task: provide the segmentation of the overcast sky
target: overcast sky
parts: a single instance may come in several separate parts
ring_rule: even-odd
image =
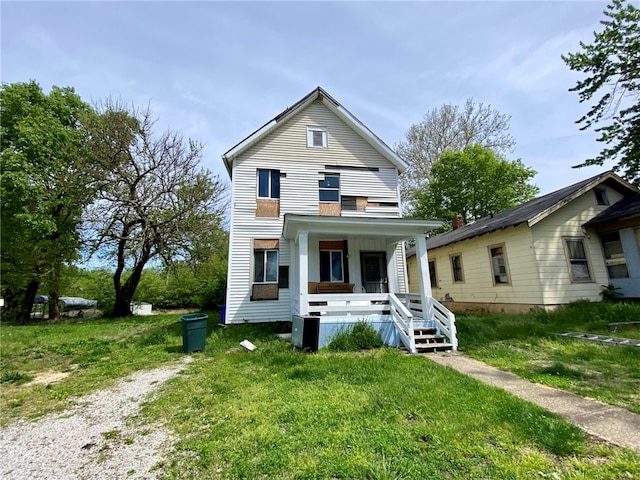
[[[412,123],[419,122],[427,111],[446,103],[463,104],[469,96],[511,116],[511,130],[518,147],[508,158],[519,158],[539,172],[534,181],[545,194],[612,167],[570,168],[601,151],[593,133],[580,131],[574,123],[587,109],[569,89],[582,77],[569,70],[559,55],[579,51],[579,41],[591,42],[607,2],[192,2],[1,2],[1,79],[7,83],[37,80],[47,93],[52,85],[72,86],[85,101],[95,102],[110,96],[138,104],[151,104],[163,127],[169,126],[205,144],[204,165],[227,178],[220,156],[239,141],[319,85],[392,147],[399,141]]]

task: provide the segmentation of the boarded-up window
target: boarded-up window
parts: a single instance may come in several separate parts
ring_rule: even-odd
[[[274,300],[278,299],[279,270],[279,241],[276,239],[255,239],[253,242],[253,268],[252,283],[251,300]]]

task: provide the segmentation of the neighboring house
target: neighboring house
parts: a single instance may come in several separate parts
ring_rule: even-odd
[[[581,299],[598,301],[603,287],[612,283],[625,298],[640,298],[640,191],[610,171],[601,174],[512,208],[427,239],[429,254],[428,262],[433,295],[454,311],[493,311],[516,312],[536,307],[551,308]],[[408,266],[410,291],[414,291],[417,270],[416,261],[409,252]]]
[[[401,342],[412,352],[416,351],[414,326],[434,327],[447,337],[448,348],[456,348],[454,316],[431,297],[426,260],[425,233],[440,226],[441,222],[400,218],[398,177],[406,168],[406,163],[356,118],[319,87],[223,154],[223,160],[232,179],[232,206],[226,312],[226,323],[293,321],[293,343],[314,350],[327,344],[338,330],[359,320],[372,322],[388,344],[397,345]],[[404,243],[407,239],[417,242],[417,255],[424,267],[418,277],[416,294],[410,295],[407,288]],[[427,338],[420,331],[419,342]]]

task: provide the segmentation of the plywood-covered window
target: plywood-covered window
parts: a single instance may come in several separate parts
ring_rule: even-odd
[[[495,285],[508,284],[510,283],[510,281],[504,244],[489,247],[489,251],[493,281]]]
[[[572,282],[588,282],[592,281],[585,243],[584,239],[580,238],[565,238],[565,251],[569,266],[570,277]]]

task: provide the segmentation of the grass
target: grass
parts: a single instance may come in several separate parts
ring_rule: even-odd
[[[567,390],[586,397],[590,397],[640,414],[640,348],[599,345],[581,340],[557,337],[558,332],[573,331],[640,339],[640,329],[639,325],[617,326],[615,333],[609,324],[616,322],[630,322],[640,320],[640,304],[611,304],[579,302],[552,312],[535,311],[521,315],[492,314],[457,317],[461,349],[472,357],[535,382]]]
[[[105,387],[117,379],[137,370],[155,367],[179,359],[182,354],[180,315],[160,315],[148,317],[133,317],[126,319],[89,319],[81,320],[67,319],[54,323],[43,322],[22,326],[1,325],[0,338],[2,347],[0,368],[3,373],[1,379],[0,420],[3,424],[15,417],[33,418],[49,412],[67,407],[70,397],[77,396]],[[52,383],[46,382],[47,377],[60,374],[68,374],[65,379]],[[43,382],[31,382],[39,379]]]
[[[275,327],[241,326],[234,328],[213,328],[214,316],[204,352],[195,355],[184,373],[167,382],[142,410],[149,421],[160,421],[177,434],[178,442],[162,466],[169,478],[274,478],[283,479],[330,478],[381,479],[538,478],[625,479],[640,478],[640,454],[595,442],[574,426],[540,408],[419,357],[386,348],[357,352],[334,352],[323,350],[316,354],[302,354],[274,335]],[[69,376],[49,386],[11,382],[3,383],[0,397],[3,421],[20,416],[32,417],[64,407],[72,395],[80,395],[105,386],[135,370],[156,366],[182,358],[179,315],[109,320],[81,320],[1,329],[4,369],[34,378],[49,370],[68,370]],[[246,337],[259,347],[253,352],[246,351],[237,344]],[[104,433],[116,437],[118,430]]]

